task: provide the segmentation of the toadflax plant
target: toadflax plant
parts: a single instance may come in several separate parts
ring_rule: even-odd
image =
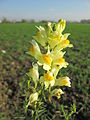
[[[70,78],[67,76],[65,76],[57,78],[58,73],[62,68],[66,68],[68,64],[65,60],[64,57],[65,51],[61,51],[65,48],[73,46],[68,39],[69,33],[63,34],[63,32],[65,28],[66,23],[65,20],[61,20],[56,23],[52,23],[50,22],[44,27],[41,26],[37,27],[38,31],[35,37],[34,35],[33,38],[31,42],[30,41],[31,45],[30,50],[28,53],[30,55],[35,58],[35,62],[32,63],[32,67],[29,72],[28,74],[27,87],[26,101],[26,105],[25,109],[31,112],[29,113],[32,119],[49,119],[49,116],[51,119],[50,112],[51,111],[48,111],[49,106],[52,111],[52,99],[54,96],[58,98],[56,99],[60,99],[61,95],[64,94],[64,91],[62,91],[61,86],[64,86],[71,87],[71,85]],[[39,49],[41,48],[38,46],[42,46],[43,49]],[[50,104],[48,104],[49,102]],[[50,106],[51,105],[51,108]]]

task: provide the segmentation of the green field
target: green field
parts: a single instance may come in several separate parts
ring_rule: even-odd
[[[20,90],[21,81],[25,80],[26,78],[26,72],[28,72],[29,68],[30,68],[32,59],[25,52],[29,51],[30,41],[32,39],[32,35],[36,34],[37,29],[35,28],[36,24],[37,26],[42,24],[40,23],[31,23],[33,24],[25,23],[20,23],[16,24],[0,24],[0,120],[6,120],[8,116],[8,119],[18,119],[22,120],[23,118],[24,108],[23,110],[22,105],[24,101],[22,94],[24,90]],[[69,31],[68,32],[72,34],[69,38],[74,47],[71,49],[68,48],[66,55],[66,60],[71,64],[65,69],[61,69],[63,70],[59,72],[59,75],[67,75],[71,78],[72,86],[73,87],[66,89],[65,87],[66,95],[65,93],[59,102],[58,100],[59,103],[69,107],[72,103],[74,101],[76,105],[77,111],[77,112],[74,116],[74,120],[89,120],[90,116],[90,99],[89,91],[90,83],[89,79],[90,75],[90,47],[90,24],[68,23],[65,32]]]

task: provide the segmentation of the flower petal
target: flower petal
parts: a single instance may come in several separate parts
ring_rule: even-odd
[[[38,65],[36,63],[35,65],[34,63],[33,68],[31,68],[29,74],[30,72],[30,75],[35,83],[38,81],[39,77],[38,69]]]
[[[65,93],[60,89],[55,89],[51,92],[51,96],[56,96],[58,99],[62,96],[60,95]]]
[[[63,77],[56,79],[55,84],[55,86],[66,86],[71,87],[71,85],[70,78],[66,76],[67,77]]]
[[[32,93],[29,98],[29,104],[31,104],[36,101],[38,100],[38,92],[34,92],[36,93]]]

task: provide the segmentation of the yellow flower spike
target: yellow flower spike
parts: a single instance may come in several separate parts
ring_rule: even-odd
[[[63,93],[64,95],[64,92],[60,89],[53,89],[55,90],[51,91],[51,96],[56,96],[58,100],[60,98]]]
[[[71,87],[71,85],[70,78],[68,77],[62,77],[57,79],[56,78],[55,85],[56,86],[66,86]]]
[[[32,68],[30,69],[29,74],[30,80],[32,80],[33,85],[29,80],[28,83],[27,82],[29,88],[30,86],[33,91],[29,91],[31,92],[30,97],[28,92],[27,96],[28,94],[29,98],[28,102],[29,101],[26,107],[35,105],[36,110],[38,106],[35,104],[40,104],[43,102],[42,95],[44,95],[44,99],[45,99],[47,103],[48,99],[50,103],[51,101],[51,99],[54,95],[58,99],[60,98],[63,93],[64,95],[64,92],[59,88],[58,90],[58,87],[62,86],[66,86],[71,87],[71,85],[70,78],[66,76],[67,77],[61,77],[57,79],[57,77],[58,73],[61,68],[66,68],[68,64],[65,60],[64,57],[65,52],[61,51],[65,48],[69,47],[73,47],[73,46],[68,39],[69,33],[63,34],[64,28],[65,30],[66,22],[66,21],[62,19],[56,23],[50,23],[49,21],[48,25],[45,28],[41,26],[37,27],[38,31],[36,34],[36,36],[33,36],[34,41],[33,39],[31,42],[31,47],[29,52],[26,52],[35,58],[37,63],[38,64],[34,64]],[[42,76],[39,76],[38,67],[38,65],[42,66],[40,69],[40,71],[44,72]],[[45,52],[43,55],[43,53],[40,49],[39,45],[43,46],[44,50],[45,48]],[[35,91],[39,90],[38,91],[38,92]],[[40,100],[39,98],[40,96]],[[43,68],[43,71],[42,70]]]

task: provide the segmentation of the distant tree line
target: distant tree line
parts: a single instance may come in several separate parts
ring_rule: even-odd
[[[4,17],[1,22],[4,23],[9,23],[9,20],[5,17]]]
[[[20,21],[16,20],[11,21],[9,20],[5,17],[4,16],[2,20],[0,20],[0,23],[35,23],[36,21],[33,19],[28,20],[26,19],[21,19]],[[76,21],[68,21],[66,22],[73,23],[86,23],[90,24],[90,19],[82,19],[80,22]],[[40,21],[37,22],[46,23],[48,21],[46,20],[42,20]],[[49,22],[53,22],[55,21],[51,21]]]
[[[79,22],[81,23],[90,23],[90,19],[84,19]]]
[[[37,22],[33,19],[28,20],[26,19],[17,20],[13,20],[11,21],[6,18],[5,16],[1,21],[0,19],[0,23],[33,23]]]

